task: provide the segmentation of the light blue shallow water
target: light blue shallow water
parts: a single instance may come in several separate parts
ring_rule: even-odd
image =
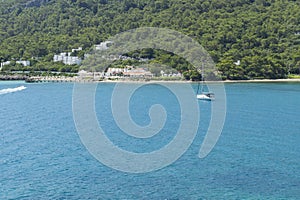
[[[0,95],[0,199],[300,199],[300,84],[294,83],[254,83],[226,84],[227,102],[227,116],[223,132],[217,144],[211,153],[204,159],[199,159],[197,155],[209,122],[210,102],[199,102],[201,113],[201,119],[198,133],[192,145],[182,157],[170,166],[154,172],[143,174],[133,174],[120,172],[106,167],[93,158],[82,144],[76,131],[72,113],[72,84],[27,84],[20,82],[0,82],[0,90],[25,85],[28,89],[18,92]],[[180,108],[176,99],[167,89],[156,85],[151,85],[137,91],[130,104],[132,117],[138,124],[146,126],[149,122],[148,109],[152,104],[161,103],[170,114],[162,133],[145,140],[132,138],[120,133],[111,115],[110,104],[110,97],[114,84],[100,84],[98,88],[96,97],[97,101],[96,105],[99,122],[109,138],[118,146],[130,151],[139,152],[150,152],[160,148],[168,143],[173,137],[180,121]]]

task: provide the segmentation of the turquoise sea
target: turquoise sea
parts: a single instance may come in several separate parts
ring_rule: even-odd
[[[198,158],[198,153],[207,129],[210,118],[211,103],[198,101],[201,115],[197,135],[189,149],[175,162],[169,166],[153,172],[141,174],[124,173],[110,168],[97,161],[87,150],[81,141],[75,127],[72,111],[72,103],[73,83],[49,83],[27,84],[23,82],[0,82],[0,90],[17,87],[23,85],[28,87],[24,90],[0,95],[0,199],[296,199],[300,198],[300,83],[231,83],[225,84],[227,99],[227,111],[225,124],[221,137],[212,152],[204,159]],[[144,125],[149,124],[148,111],[151,105],[158,103],[162,105],[168,113],[167,121],[161,133],[150,139],[138,139],[124,135],[114,121],[110,108],[112,91],[114,87],[114,83],[103,83],[98,85],[96,96],[96,109],[99,123],[107,135],[118,147],[135,152],[149,152],[157,150],[167,144],[173,138],[180,121],[180,107],[174,95],[164,87],[155,84],[146,86],[138,90],[132,97],[130,104],[130,110],[132,118],[137,124]],[[196,91],[197,85],[193,85]]]

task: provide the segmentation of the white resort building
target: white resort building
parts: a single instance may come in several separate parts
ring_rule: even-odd
[[[124,68],[108,68],[106,73],[105,74],[106,77],[114,76],[118,76],[118,75],[122,74],[122,76],[127,77],[136,78],[149,77],[153,77],[154,75],[149,71],[145,68],[136,68],[132,66],[127,66]]]
[[[71,56],[72,53],[76,51],[80,51],[83,49],[80,47],[77,49],[72,49],[72,52],[67,52],[61,53],[58,55],[54,55],[53,60],[55,62],[62,62],[67,65],[73,65],[75,64],[80,65],[82,61],[82,59],[81,59],[77,56]]]

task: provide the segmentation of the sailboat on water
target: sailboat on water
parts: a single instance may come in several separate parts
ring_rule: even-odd
[[[198,84],[197,95],[197,99],[199,100],[203,100],[210,101],[215,100],[215,96],[214,93],[210,92],[204,92],[204,73],[203,66],[202,64],[201,75],[201,89],[200,86],[200,81]],[[199,92],[200,89],[200,94]]]

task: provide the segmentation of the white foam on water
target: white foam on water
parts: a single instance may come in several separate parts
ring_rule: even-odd
[[[0,95],[10,93],[21,91],[27,88],[24,86],[18,86],[20,87],[12,88],[8,88],[0,90]]]

